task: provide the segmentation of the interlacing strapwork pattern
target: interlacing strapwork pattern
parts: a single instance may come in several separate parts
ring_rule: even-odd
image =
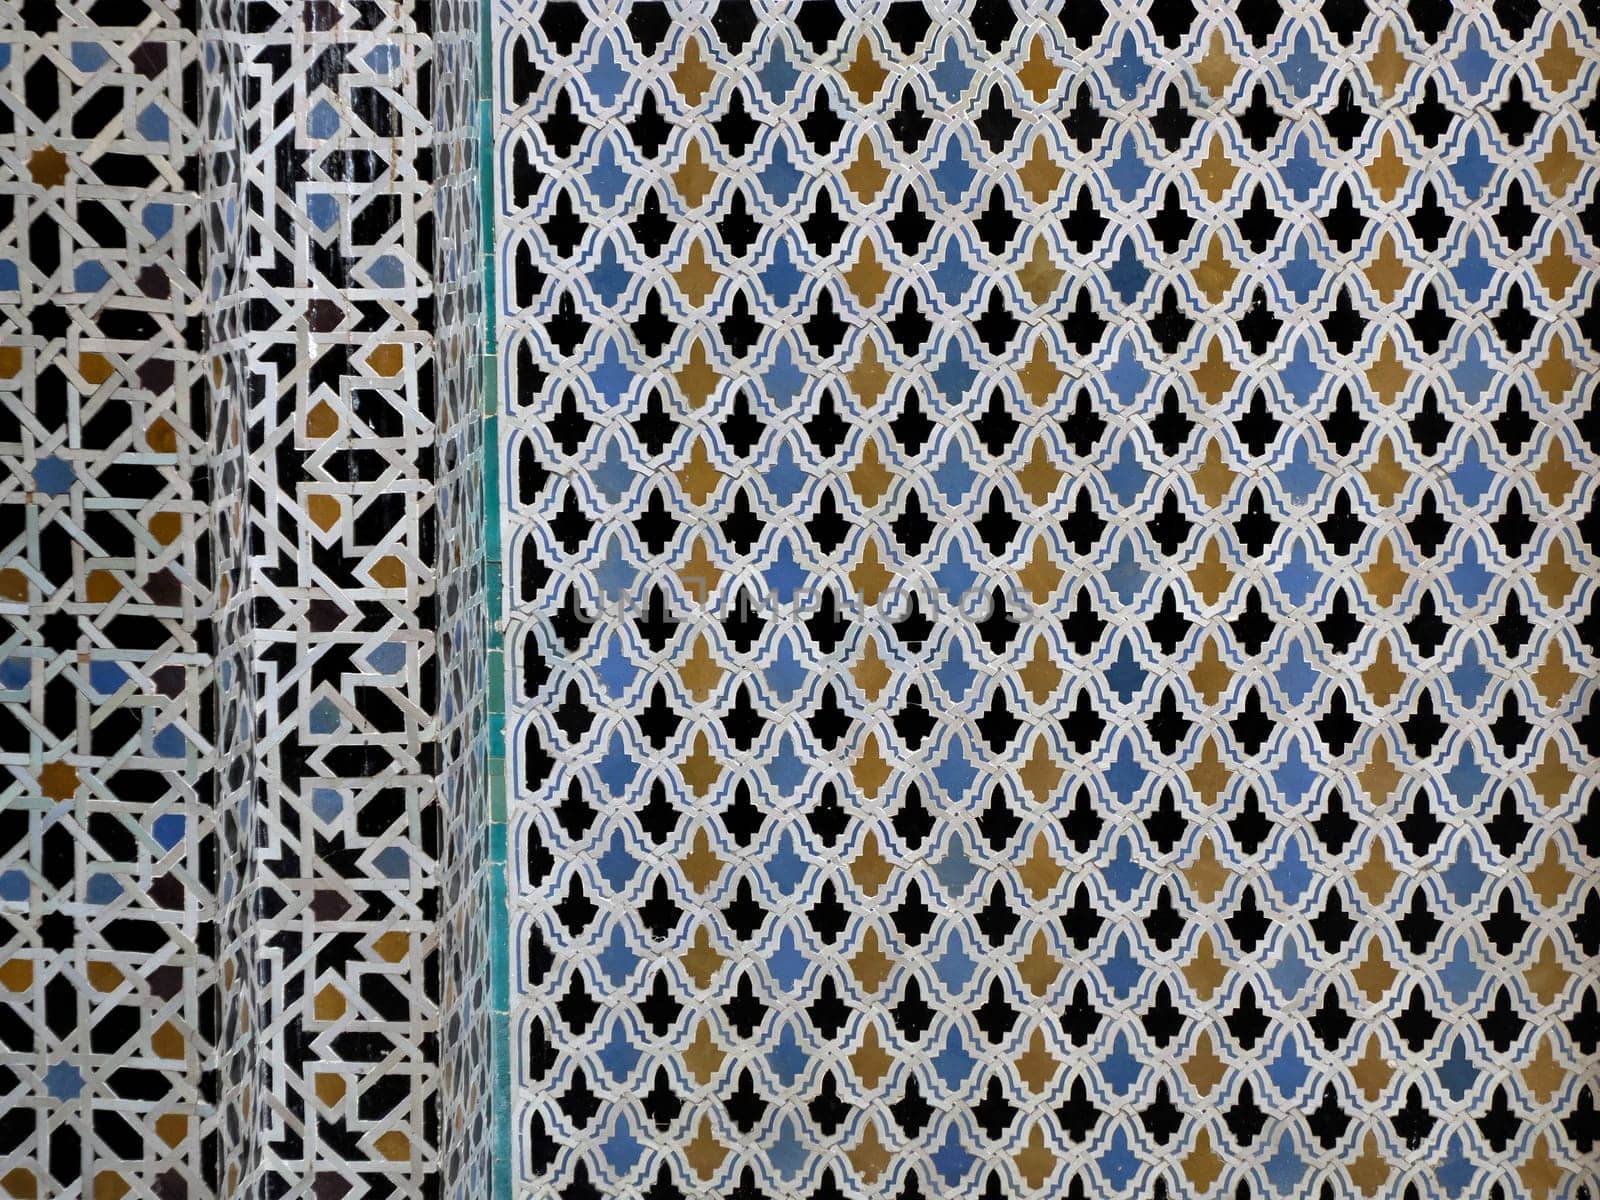
[[[486,1190],[488,1042],[482,1027],[486,976],[482,578],[476,114],[477,6],[448,0],[430,4],[303,3],[222,5],[212,30],[215,239],[210,277],[218,368],[242,385],[255,721],[247,893],[228,956],[256,972],[238,1000],[242,1058],[226,1077],[228,1113],[247,1134],[250,1152],[226,1161],[227,1186],[269,1196],[474,1196]]]
[[[474,1197],[487,1194],[486,854],[478,129],[479,7],[469,2],[21,0],[0,10],[0,514],[0,1101],[0,1193],[19,1198]]]
[[[1595,592],[1597,41],[1593,7],[1566,3],[1019,3],[1014,0],[662,4],[503,0],[494,34],[512,914],[515,1180],[522,1197],[1552,1197],[1594,1195],[1600,1021]]]
[[[192,8],[159,0],[115,6],[84,2],[0,6],[0,660],[0,1107],[0,1190],[12,1197],[206,1196],[214,1188],[215,890],[217,876],[214,621],[216,605],[210,531],[208,401],[199,306],[198,44]]]

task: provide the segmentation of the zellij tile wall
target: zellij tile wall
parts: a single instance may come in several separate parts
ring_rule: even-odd
[[[1596,1195],[1600,1004],[1594,616],[1598,14],[1579,3],[1148,3],[472,0],[16,0],[0,9],[0,1183],[10,1197],[561,1197],[1325,1197],[1578,1200]]]
[[[525,1197],[1591,1197],[1596,1191],[1600,819],[1594,798],[1595,344],[1597,14],[1574,3],[968,3],[501,3],[494,8],[497,309],[506,664],[514,1194]]]

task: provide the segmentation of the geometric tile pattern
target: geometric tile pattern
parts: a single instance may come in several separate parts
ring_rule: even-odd
[[[15,1197],[478,1197],[487,1193],[488,1074],[484,665],[476,5],[136,0],[28,3],[0,10],[0,314],[0,510],[6,517],[0,572],[0,1089],[9,1115],[0,1138],[0,1193]]]
[[[0,1192],[13,1197],[207,1196],[216,1184],[212,1049],[216,1038],[213,617],[216,602],[209,551],[207,398],[198,310],[198,143],[192,89],[199,63],[194,13],[186,5],[77,3],[7,5],[0,14],[0,434],[0,940]]]
[[[487,1125],[486,944],[480,921],[487,864],[481,803],[484,748],[479,356],[476,5],[220,4],[208,33],[215,253],[208,282],[217,350],[240,398],[253,699],[247,831],[251,860],[225,960],[249,971],[230,1023],[229,1112],[251,1145],[224,1162],[226,1191],[321,1197],[483,1195]]]
[[[1596,1186],[1600,801],[1596,799],[1596,519],[1600,49],[1590,4],[927,1],[670,4],[505,0],[494,25],[511,892],[516,1193],[527,1197],[1590,1197]]]

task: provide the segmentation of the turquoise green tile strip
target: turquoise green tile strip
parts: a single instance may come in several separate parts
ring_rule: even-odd
[[[484,304],[484,346],[481,376],[484,396],[482,440],[486,563],[488,714],[488,784],[490,791],[490,933],[493,1087],[493,1200],[510,1200],[512,1173],[512,1118],[510,1102],[509,953],[504,725],[503,646],[500,632],[502,571],[500,525],[501,502],[499,445],[495,246],[495,169],[491,104],[494,93],[493,20],[491,0],[482,0],[479,118]]]

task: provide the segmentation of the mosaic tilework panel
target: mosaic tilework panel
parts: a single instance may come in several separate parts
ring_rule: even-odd
[[[671,4],[498,0],[494,44],[512,914],[515,1191],[523,1197],[1492,1197],[1543,1200],[1594,1196],[1600,1016],[1595,592],[1597,37],[1592,6],[1450,0],[1032,5],[1005,0]]]
[[[478,114],[479,21],[476,4],[28,3],[0,7],[0,465],[0,730],[0,1192],[13,1197],[478,1197],[488,1189],[485,735]]]
[[[484,1195],[489,1050],[480,1013],[486,984],[482,778],[484,753],[479,337],[481,323],[477,141],[478,11],[471,3],[319,3],[216,3],[206,32],[211,206],[209,285],[216,377],[234,389],[240,432],[218,436],[220,460],[236,438],[248,506],[243,512],[254,717],[244,795],[223,795],[243,832],[243,896],[226,918],[228,974],[224,1112],[229,1131],[224,1194],[328,1198]]]
[[[198,41],[194,11],[174,2],[30,3],[0,6],[0,580],[0,1107],[0,1192],[13,1197],[209,1196],[214,1177],[215,909],[213,583],[210,546],[207,394],[198,306]]]

